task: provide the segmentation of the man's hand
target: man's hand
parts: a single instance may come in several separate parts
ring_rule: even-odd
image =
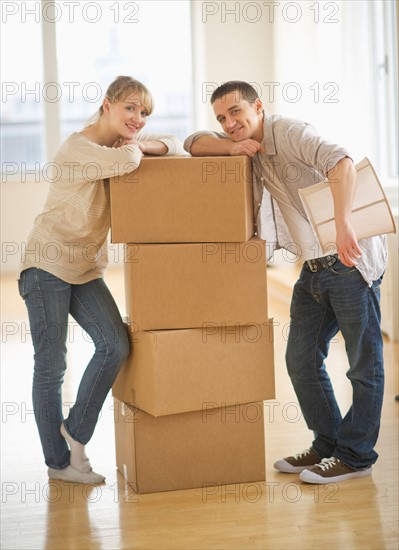
[[[341,225],[337,227],[336,238],[336,246],[338,255],[341,262],[348,267],[352,267],[357,265],[357,261],[360,257],[362,253],[360,248],[354,231],[352,226],[350,225],[343,227]]]
[[[255,140],[251,139],[247,139],[237,142],[230,142],[230,156],[236,156],[245,155],[250,157],[254,157],[258,152],[262,152],[264,151],[259,142]]]

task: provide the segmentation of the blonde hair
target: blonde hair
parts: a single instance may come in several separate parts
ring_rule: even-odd
[[[152,95],[146,86],[139,81],[129,76],[118,76],[109,86],[104,97],[112,103],[117,103],[124,100],[125,98],[133,93],[137,93],[141,103],[146,110],[148,115],[152,114],[154,107],[154,103]],[[86,127],[95,123],[104,113],[103,105],[101,105],[97,112],[89,120]]]

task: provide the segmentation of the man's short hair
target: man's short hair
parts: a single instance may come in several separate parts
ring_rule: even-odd
[[[213,93],[211,97],[211,105],[218,99],[220,99],[226,95],[233,92],[238,92],[240,99],[244,99],[250,103],[254,103],[259,97],[259,95],[255,88],[248,83],[243,81],[228,81],[217,88]]]

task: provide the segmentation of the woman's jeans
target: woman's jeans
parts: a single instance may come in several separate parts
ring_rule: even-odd
[[[66,343],[69,313],[92,339],[95,347],[95,352],[84,373],[80,383],[75,403],[64,422],[67,431],[73,439],[83,444],[89,441],[94,431],[102,405],[128,353],[129,349],[127,333],[117,307],[103,279],[97,279],[81,285],[75,285],[67,283],[45,271],[37,268],[30,268],[22,272],[19,282],[19,291],[27,306],[34,350],[33,403],[34,411],[46,463],[49,467],[59,469],[67,467],[70,462],[70,454],[66,441],[60,433],[60,425],[63,420],[61,387],[66,369]]]
[[[294,288],[291,309],[291,322],[286,355],[287,367],[305,420],[315,437],[312,447],[321,458],[334,456],[355,469],[367,468],[376,461],[378,456],[374,449],[379,432],[384,383],[382,336],[380,326],[380,311],[379,302],[381,277],[369,287],[357,269],[347,267],[338,260],[332,267],[313,273],[305,265]],[[340,329],[343,336],[350,367],[346,374],[351,383],[353,392],[351,408],[342,418],[324,362],[328,353],[330,342]]]

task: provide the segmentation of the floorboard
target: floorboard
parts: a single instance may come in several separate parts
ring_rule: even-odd
[[[88,447],[88,453],[95,470],[107,476],[106,485],[90,487],[48,481],[31,407],[32,349],[24,305],[17,294],[15,280],[4,276],[2,280],[1,428],[2,486],[2,546],[5,550],[70,549],[311,549],[398,549],[398,403],[394,399],[398,389],[398,344],[385,339],[386,389],[381,430],[377,450],[380,456],[370,477],[324,486],[301,485],[296,475],[281,474],[273,470],[273,463],[277,458],[303,450],[311,443],[311,435],[305,425],[284,366],[285,341],[288,327],[288,300],[277,299],[270,288],[269,312],[275,324],[276,400],[265,402],[266,432],[266,481],[202,489],[140,495],[136,495],[115,470],[112,398],[108,397],[95,433]],[[86,360],[90,357],[92,346],[75,325],[69,348],[69,366],[63,390],[63,399],[66,411],[73,398]],[[351,387],[345,376],[347,364],[342,338],[338,336],[332,345],[327,364],[343,413],[351,402]],[[109,269],[106,280],[123,312],[123,274],[117,269]]]

